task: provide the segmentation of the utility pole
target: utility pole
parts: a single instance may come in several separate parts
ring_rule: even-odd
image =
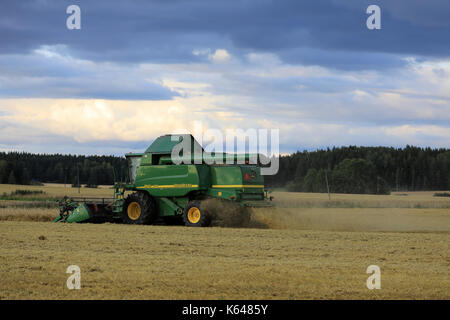
[[[79,167],[77,163],[77,181],[78,189],[78,193],[80,193],[80,186],[79,171]]]

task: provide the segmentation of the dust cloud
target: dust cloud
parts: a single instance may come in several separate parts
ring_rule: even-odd
[[[293,229],[316,230],[343,231],[379,231],[412,232],[450,232],[450,210],[442,209],[421,209],[399,208],[290,208],[278,208],[265,208],[253,209],[252,216],[252,220],[273,229]]]

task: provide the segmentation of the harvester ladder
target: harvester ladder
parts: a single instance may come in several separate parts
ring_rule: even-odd
[[[114,189],[114,197],[113,210],[112,210],[115,216],[120,216],[120,215],[122,212],[124,201],[125,188],[123,185],[119,184],[115,184]]]

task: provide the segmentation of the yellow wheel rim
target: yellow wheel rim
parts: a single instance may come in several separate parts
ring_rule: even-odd
[[[188,210],[188,214],[187,214],[189,222],[194,224],[199,222],[201,215],[200,211],[197,207],[193,207]]]
[[[131,202],[128,207],[127,209],[128,217],[132,220],[136,220],[140,217],[141,213],[141,208],[138,202]]]

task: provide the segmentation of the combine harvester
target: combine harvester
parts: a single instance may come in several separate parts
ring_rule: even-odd
[[[260,166],[249,164],[249,160],[253,155],[245,155],[218,153],[206,153],[192,135],[164,135],[156,139],[144,153],[130,153],[126,154],[128,166],[128,182],[115,182],[114,187],[114,198],[71,198],[65,197],[59,202],[60,214],[54,222],[120,222],[130,224],[151,224],[159,220],[182,219],[187,226],[208,226],[211,222],[212,216],[202,205],[205,200],[213,198],[236,204],[236,209],[244,215],[249,215],[243,219],[251,219],[246,207],[267,207],[272,206],[264,188],[264,180],[260,170]],[[181,142],[188,143],[195,150],[201,150],[199,159],[195,157],[193,153],[187,154],[188,160],[176,165],[172,160],[172,149],[179,147]],[[219,157],[224,164],[216,164]],[[128,196],[124,198],[127,191]]]

